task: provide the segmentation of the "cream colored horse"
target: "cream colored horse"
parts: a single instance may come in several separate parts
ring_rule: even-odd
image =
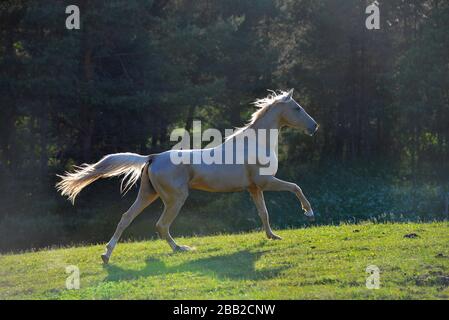
[[[293,89],[288,92],[274,93],[254,103],[259,108],[252,116],[250,123],[237,131],[217,147],[208,149],[176,150],[145,156],[129,153],[123,153],[107,155],[95,164],[84,164],[71,173],[66,173],[57,184],[58,190],[73,202],[80,191],[94,181],[100,178],[125,175],[122,181],[122,190],[127,190],[141,178],[138,196],[134,203],[123,215],[114,234],[106,246],[106,251],[102,256],[104,263],[108,262],[112,252],[123,232],[142,210],[160,197],[165,205],[164,210],[156,225],[157,231],[161,238],[166,240],[174,251],[186,251],[191,249],[186,246],[178,245],[170,235],[169,229],[188,196],[189,188],[214,192],[230,192],[248,190],[256,206],[268,239],[282,239],[271,230],[267,209],[264,200],[263,191],[288,191],[294,193],[300,201],[306,216],[313,218],[313,211],[310,204],[297,184],[280,180],[274,176],[277,169],[277,135],[271,142],[268,135],[263,139],[257,139],[255,150],[246,146],[241,150],[229,145],[251,130],[257,133],[262,129],[276,131],[285,126],[301,129],[310,136],[318,130],[318,125],[292,97]],[[231,157],[234,161],[243,152],[243,163],[224,164],[218,163],[207,164],[203,163],[173,163],[173,158],[184,153],[189,159],[206,154],[221,155],[224,160],[229,149],[235,152]],[[269,164],[261,164],[254,153],[261,148],[271,155]],[[260,174],[267,167],[271,168],[270,174]]]

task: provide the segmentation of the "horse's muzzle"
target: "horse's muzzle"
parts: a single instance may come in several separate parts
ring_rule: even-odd
[[[315,125],[308,129],[307,131],[308,135],[312,136],[315,135],[315,134],[318,130],[319,126],[320,125],[316,124]]]

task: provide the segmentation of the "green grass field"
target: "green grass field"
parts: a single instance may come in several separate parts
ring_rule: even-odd
[[[64,248],[17,254],[5,254],[0,256],[0,299],[449,299],[449,225],[446,221],[437,223],[368,224],[316,227],[302,229],[277,231],[284,239],[280,241],[266,240],[261,232],[244,234],[186,238],[177,238],[179,243],[196,247],[194,252],[172,253],[166,243],[162,240],[119,244],[108,266],[103,266],[100,258],[104,245]],[[80,271],[80,290],[66,290],[67,265],[77,265]],[[380,289],[369,290],[366,286],[366,279],[369,275],[366,271],[367,265],[376,265],[380,270]]]

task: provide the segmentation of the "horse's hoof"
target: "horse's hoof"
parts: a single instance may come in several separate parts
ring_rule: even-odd
[[[180,245],[179,247],[179,245],[173,250],[176,252],[184,252],[196,250],[194,248],[184,245]]]
[[[308,217],[313,217],[314,215],[314,213],[312,209],[309,210],[304,212],[304,216],[305,215]]]
[[[315,218],[314,213],[312,209],[311,209],[308,211],[304,212],[304,214],[308,219],[310,221],[315,221]]]
[[[273,233],[274,234],[271,234],[267,235],[268,238],[274,240],[282,240],[282,237],[279,236]]]
[[[102,254],[101,256],[103,263],[104,264],[108,264],[109,260],[109,258],[106,254]]]

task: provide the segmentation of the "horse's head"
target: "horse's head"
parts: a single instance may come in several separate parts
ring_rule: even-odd
[[[303,131],[307,134],[311,136],[315,134],[318,129],[318,125],[314,119],[292,98],[293,92],[293,88],[289,92],[283,96],[278,103],[278,107],[280,110],[281,124],[291,127],[304,130]]]

